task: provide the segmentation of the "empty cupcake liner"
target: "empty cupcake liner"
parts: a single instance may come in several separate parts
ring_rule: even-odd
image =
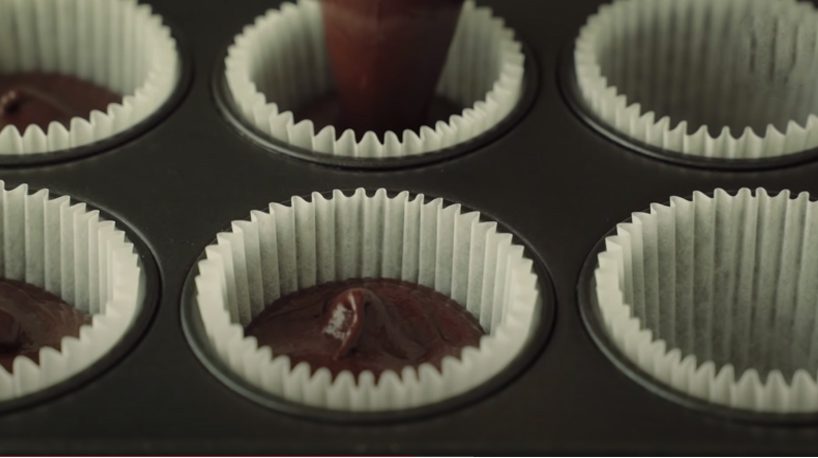
[[[653,204],[649,213],[635,213],[631,221],[617,226],[616,234],[607,238],[595,272],[597,300],[606,331],[615,345],[635,365],[660,382],[693,397],[732,408],[769,413],[801,413],[818,411],[818,244],[818,205],[804,192],[793,199],[787,190],[771,197],[764,189],[743,189],[734,195],[717,189],[712,197],[698,192],[689,200],[673,197],[668,205]]]
[[[587,109],[613,129],[636,141],[668,151],[699,157],[739,160],[773,158],[818,147],[818,79],[818,12],[812,4],[788,0],[618,0],[601,8],[582,29],[575,43],[574,59],[579,95]]]
[[[209,345],[228,368],[247,382],[269,394],[307,406],[345,411],[387,411],[422,406],[452,397],[479,386],[501,372],[525,346],[536,330],[541,297],[532,261],[524,256],[523,247],[513,243],[512,236],[498,231],[496,222],[481,222],[479,212],[463,212],[460,205],[445,205],[441,199],[428,201],[423,195],[411,196],[407,191],[390,198],[382,188],[370,196],[361,188],[350,197],[337,190],[328,197],[315,193],[309,201],[295,196],[289,205],[271,204],[268,212],[253,211],[250,220],[232,222],[232,231],[219,234],[216,243],[207,247],[195,281],[196,308],[201,316]],[[275,355],[268,346],[259,348],[254,337],[245,337],[244,327],[267,306],[283,295],[318,284],[353,278],[393,278],[428,286],[464,305],[478,319],[487,333],[480,341],[479,348],[465,347],[459,358],[445,357],[440,371],[428,362],[417,368],[408,366],[399,373],[387,371],[377,378],[368,370],[356,377],[347,370],[333,378],[327,368],[312,368],[305,361],[293,366],[286,355]]]
[[[467,108],[445,121],[401,132],[387,131],[382,138],[370,130],[358,138],[353,130],[338,131],[333,125],[317,131],[312,120],[297,120],[291,110],[332,91],[333,84],[324,43],[322,19],[319,2],[312,0],[300,0],[297,4],[285,3],[280,10],[271,10],[244,29],[230,48],[225,62],[227,87],[244,122],[273,138],[313,152],[345,157],[376,159],[412,156],[440,150],[472,139],[496,125],[509,115],[521,97],[524,73],[524,57],[521,44],[514,39],[514,33],[486,8],[479,8],[470,0],[465,3],[438,89],[438,94]]]
[[[169,98],[179,79],[179,59],[175,42],[168,27],[163,25],[160,17],[152,13],[149,6],[137,4],[136,0],[5,0],[0,3],[0,73],[9,73],[37,71],[70,75],[89,81],[123,95],[122,102],[109,105],[105,111],[93,111],[88,118],[74,117],[68,128],[57,122],[52,122],[45,131],[33,124],[20,133],[15,126],[7,126],[0,131],[0,154],[13,155],[52,152],[90,144],[113,136],[139,123],[154,112]]]
[[[0,401],[24,396],[57,384],[82,371],[98,360],[121,339],[134,320],[144,296],[144,277],[139,259],[132,244],[113,222],[104,220],[96,210],[89,210],[84,203],[72,204],[68,197],[51,198],[47,189],[30,194],[26,184],[8,191],[0,180],[0,241],[0,276],[7,279],[22,281],[42,288],[60,297],[69,304],[91,315],[93,323],[82,327],[78,337],[63,337],[60,350],[44,347],[39,352],[39,365],[26,356],[18,356],[13,362],[12,373],[0,366]]]

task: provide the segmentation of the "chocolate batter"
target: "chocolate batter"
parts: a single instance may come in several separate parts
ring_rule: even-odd
[[[294,114],[297,120],[308,119],[314,122],[316,133],[328,125],[336,126],[336,134],[340,135],[345,129],[350,128],[354,130],[360,139],[368,129],[357,128],[345,124],[345,120],[341,115],[340,101],[335,93],[317,100],[300,110],[294,110]],[[435,125],[438,121],[447,122],[450,116],[461,113],[462,107],[442,97],[435,96],[431,102],[423,122],[411,129],[417,131],[420,126],[429,126],[434,129]],[[401,138],[403,129],[394,132]],[[376,131],[383,140],[383,132]]]
[[[418,128],[423,124],[445,62],[462,7],[463,0],[322,0],[322,7],[326,44],[340,100],[343,124],[358,131],[372,130],[379,133],[389,130],[399,131]]]
[[[9,125],[14,125],[22,134],[29,125],[38,125],[46,132],[50,123],[56,121],[69,128],[71,118],[76,117],[88,118],[93,110],[106,111],[109,104],[120,102],[122,97],[107,89],[71,76],[36,72],[24,73],[0,74],[0,130]]]
[[[91,323],[91,317],[69,305],[57,296],[35,286],[14,280],[0,279],[0,363],[7,371],[12,371],[13,360],[18,356],[23,355],[38,363],[38,353],[41,347],[51,347],[59,350],[62,338],[68,336],[78,337],[81,326]]]
[[[480,339],[485,333],[476,319],[458,303],[429,288],[398,280],[382,279],[366,279],[326,283],[282,297],[262,311],[246,328],[245,335],[256,337],[260,346],[269,346],[275,355],[289,355],[294,365],[303,361],[309,362],[313,371],[325,366],[335,375],[347,369],[357,375],[367,369],[377,376],[388,369],[400,372],[405,366],[417,366],[427,362],[439,368],[443,358],[450,355],[459,357],[462,347],[479,345]]]

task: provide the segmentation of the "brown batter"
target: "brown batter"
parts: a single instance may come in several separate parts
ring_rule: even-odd
[[[0,130],[9,125],[14,125],[22,134],[29,125],[36,125],[47,131],[49,123],[56,121],[69,128],[71,118],[76,117],[88,118],[93,110],[106,111],[109,104],[120,102],[123,97],[104,88],[71,76],[34,72],[28,73],[0,74]]]
[[[15,357],[23,355],[38,363],[38,352],[43,347],[51,347],[59,350],[62,338],[68,336],[78,337],[80,328],[84,325],[91,323],[91,317],[66,303],[58,297],[38,287],[14,280],[0,279],[0,364],[10,372]]]
[[[462,7],[463,0],[322,0],[322,7],[326,44],[340,101],[343,124],[357,131],[372,130],[379,133],[389,130],[399,131],[421,127],[425,119],[446,59]]]
[[[322,284],[282,297],[266,308],[246,328],[245,335],[256,337],[260,346],[270,346],[274,354],[291,356],[294,365],[302,361],[309,362],[313,371],[325,366],[335,375],[345,370],[358,374],[366,370],[372,371],[376,376],[387,370],[399,372],[406,366],[418,366],[427,362],[439,368],[443,358],[449,355],[459,357],[462,347],[479,345],[480,339],[485,333],[475,318],[462,306],[445,296],[429,288],[402,281],[386,279],[366,279]]]
[[[336,127],[336,134],[340,135],[345,129],[350,128],[355,131],[359,139],[367,132],[345,124],[345,120],[341,114],[340,104],[337,95],[331,94],[315,101],[302,109],[293,111],[297,120],[308,119],[313,121],[316,133],[325,127],[331,125]],[[410,129],[416,131],[422,126],[430,126],[433,130],[438,121],[448,122],[451,115],[462,113],[462,107],[442,97],[434,97],[426,111],[425,119],[419,124]],[[404,130],[399,130],[395,132],[400,139]],[[376,132],[383,140],[382,132]]]

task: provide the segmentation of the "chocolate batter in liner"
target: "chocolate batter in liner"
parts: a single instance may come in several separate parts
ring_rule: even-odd
[[[3,68],[0,74],[0,154],[13,163],[16,156],[60,152],[103,141],[134,128],[157,112],[170,98],[179,81],[181,65],[176,43],[169,29],[146,5],[126,0],[62,0],[57,2],[14,1],[0,2],[0,28],[3,32]],[[101,47],[94,46],[92,55],[76,51],[86,48],[88,42],[109,44]]]
[[[72,118],[89,118],[92,111],[97,110],[102,112],[106,111],[109,105],[121,102],[122,96],[100,86],[68,75],[37,72],[29,72],[6,75],[0,74],[0,130],[10,125],[23,132],[31,125],[35,125],[46,131],[51,122],[58,122],[68,129]]]
[[[81,326],[92,323],[90,315],[73,307],[60,298],[36,286],[22,282],[0,278],[0,365],[10,372],[13,370],[13,360],[20,355],[39,363],[39,350],[43,347],[50,347],[59,351],[62,339],[67,336],[78,337]]]
[[[346,369],[356,375],[367,369],[377,376],[386,370],[399,372],[406,366],[417,366],[428,362],[439,369],[443,358],[447,356],[459,357],[462,348],[467,346],[478,347],[481,336],[485,334],[479,323],[464,307],[447,297],[427,287],[392,279],[367,279],[326,283],[290,294],[277,300],[256,317],[246,328],[246,335],[258,338],[259,345],[268,345],[276,355],[288,355],[295,364],[305,361],[314,369],[326,367],[335,375]]]
[[[141,308],[145,292],[145,283],[140,259],[124,232],[83,203],[74,203],[67,197],[50,197],[47,189],[30,193],[26,184],[9,190],[0,180],[0,200],[3,204],[0,214],[0,244],[5,247],[0,264],[0,401],[15,399],[51,388],[94,365],[126,335]]]
[[[486,7],[477,7],[472,0],[465,0],[447,55],[446,34],[458,9],[456,0],[442,0],[431,9],[436,20],[424,24],[430,30],[420,33],[427,55],[412,54],[404,62],[376,45],[365,52],[364,59],[348,65],[351,49],[366,46],[366,35],[398,34],[392,41],[396,48],[406,47],[418,33],[412,22],[364,20],[359,33],[340,41],[341,29],[348,17],[372,17],[365,7],[375,0],[363,0],[360,4],[347,0],[332,0],[323,11],[319,1],[299,0],[294,6],[270,10],[245,29],[230,48],[225,63],[226,100],[236,116],[256,133],[307,151],[325,155],[371,159],[398,158],[436,152],[476,138],[504,121],[522,98],[526,58],[512,31]],[[434,81],[434,65],[418,69],[416,62],[436,62],[443,57],[445,61],[434,95],[428,93],[429,81]],[[379,3],[395,10],[429,7],[429,0],[407,1]],[[409,84],[394,84],[406,80],[407,75],[418,76]],[[289,46],[267,46],[270,41],[293,44]],[[431,41],[444,44],[433,48]]]
[[[361,188],[350,196],[335,190],[331,196],[314,193],[308,201],[295,196],[289,205],[272,204],[267,212],[252,212],[249,221],[233,221],[232,231],[219,234],[216,243],[207,247],[197,270],[195,299],[208,343],[227,371],[270,396],[314,407],[345,411],[388,411],[423,406],[462,394],[494,378],[516,359],[538,330],[541,303],[537,276],[522,247],[490,221],[481,221],[480,214],[406,191],[389,197],[384,189],[368,194]],[[407,295],[418,302],[404,304]]]

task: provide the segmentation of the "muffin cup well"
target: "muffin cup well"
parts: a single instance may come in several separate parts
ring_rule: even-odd
[[[634,369],[653,384],[731,415],[756,417],[768,415],[793,416],[818,413],[818,352],[812,337],[816,328],[818,285],[814,280],[818,267],[814,246],[818,241],[818,220],[814,219],[816,205],[805,192],[793,199],[787,191],[770,197],[765,190],[742,189],[734,195],[717,189],[712,197],[696,192],[691,200],[673,197],[668,205],[653,204],[649,213],[635,213],[630,221],[617,226],[615,234],[607,237],[600,253],[592,258],[593,285],[586,285],[594,301],[582,307],[588,321],[602,333],[603,349],[608,344],[621,366]]]
[[[0,181],[0,206],[3,223],[0,227],[0,277],[32,284],[60,297],[69,304],[92,316],[92,324],[81,327],[78,337],[63,337],[60,350],[45,347],[39,351],[39,364],[24,356],[15,358],[11,373],[0,366],[0,400],[7,401],[45,390],[66,380],[95,364],[112,348],[119,343],[135,321],[146,294],[146,279],[139,256],[123,231],[117,229],[114,223],[101,218],[98,211],[89,209],[82,203],[72,204],[68,197],[50,198],[47,189],[30,194],[25,184],[9,191]]]
[[[498,231],[496,223],[481,222],[479,212],[462,213],[460,205],[444,206],[441,199],[429,201],[422,195],[411,197],[407,191],[390,198],[383,189],[369,197],[361,188],[350,197],[337,190],[329,197],[314,193],[310,201],[295,196],[290,206],[271,204],[269,212],[252,212],[250,221],[235,221],[230,232],[218,234],[217,242],[206,249],[195,279],[193,312],[201,319],[207,347],[229,371],[246,383],[272,397],[323,410],[367,412],[397,411],[429,405],[466,393],[499,374],[532,342],[542,323],[540,286],[532,262],[523,254],[523,247],[512,242],[512,236]],[[389,370],[376,379],[368,370],[356,377],[346,370],[333,378],[326,368],[312,368],[305,362],[292,367],[288,356],[274,354],[269,347],[259,348],[255,339],[244,336],[244,327],[269,304],[282,295],[325,282],[362,277],[400,279],[430,287],[462,303],[487,331],[478,348],[464,348],[460,358],[445,357],[440,371],[430,364],[404,368],[399,374]]]
[[[678,162],[707,164],[771,162],[818,147],[818,94],[813,90],[818,59],[818,13],[813,5],[787,0],[774,2],[753,0],[725,1],[681,1],[619,0],[601,8],[582,29],[576,41],[573,56],[574,84],[583,109],[616,135]]]
[[[295,4],[285,3],[280,10],[271,10],[247,27],[230,48],[226,59],[224,80],[233,110],[242,122],[260,135],[307,152],[313,160],[333,162],[337,159],[372,160],[396,159],[425,155],[471,141],[503,123],[515,109],[523,95],[526,61],[521,44],[514,39],[514,33],[486,8],[478,8],[469,0],[465,4],[438,88],[438,94],[467,108],[462,112],[432,126],[419,126],[399,132],[387,132],[380,138],[374,131],[358,136],[351,130],[340,131],[331,125],[318,130],[312,120],[297,120],[292,112],[307,103],[332,92],[333,84],[325,49],[320,6],[316,0],[302,0]]]
[[[179,81],[180,64],[175,41],[159,16],[153,14],[148,6],[139,4],[134,0],[68,0],[57,2],[46,0],[13,0],[0,3],[0,73],[30,72],[34,71],[72,75],[123,95],[122,102],[109,105],[104,111],[93,111],[88,118],[74,117],[67,128],[58,122],[53,122],[44,130],[35,124],[20,132],[15,126],[7,126],[0,131],[0,155],[28,155],[62,151],[87,145],[110,138],[139,124],[159,109],[171,96]]]

